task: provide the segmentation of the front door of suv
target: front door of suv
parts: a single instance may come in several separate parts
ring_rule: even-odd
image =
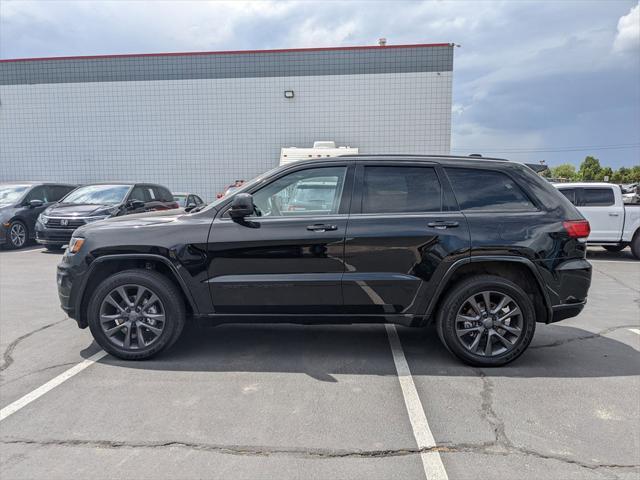
[[[394,161],[388,164],[377,161],[360,161],[357,168],[356,180],[345,244],[345,272],[343,278],[343,292],[346,310],[355,314],[422,314],[435,288],[432,278],[439,278],[452,262],[468,254],[469,234],[465,218],[458,210],[445,177],[435,164]]]
[[[354,170],[345,163],[321,167],[299,167],[249,191],[253,196],[257,215],[237,221],[230,218],[224,208],[215,218],[209,237],[209,282],[215,313],[226,314],[338,314],[342,307],[341,279],[344,269],[343,256],[348,207]]]

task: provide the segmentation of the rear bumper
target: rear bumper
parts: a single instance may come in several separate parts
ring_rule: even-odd
[[[554,323],[560,321],[577,316],[583,309],[586,304],[586,300],[579,303],[569,304],[565,304],[557,305],[552,307],[552,315],[550,323]]]

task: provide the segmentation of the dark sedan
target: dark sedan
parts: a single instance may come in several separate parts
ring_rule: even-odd
[[[35,238],[35,226],[36,220],[40,213],[74,189],[77,185],[42,182],[16,182],[0,184],[0,244],[8,248],[15,249],[24,247],[30,239]]]

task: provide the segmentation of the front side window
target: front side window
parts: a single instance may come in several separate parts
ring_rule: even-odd
[[[123,202],[126,195],[130,187],[127,185],[91,185],[78,188],[62,199],[62,203],[85,204],[110,205],[116,205]]]
[[[362,206],[362,213],[398,213],[421,212],[434,212],[441,211],[442,201],[442,189],[434,168],[430,167],[396,166],[366,166],[364,176]]]
[[[296,171],[278,179],[253,194],[254,205],[258,216],[305,216],[330,215],[338,213],[346,171],[346,167],[327,167]]]
[[[48,189],[48,197],[49,201],[53,202],[57,202],[59,200],[72,190],[73,190],[73,187],[63,186],[51,185],[47,187]]]
[[[39,200],[44,203],[48,203],[47,187],[43,186],[37,186],[32,189],[27,196],[26,201],[27,202],[34,200]]]
[[[582,191],[582,197],[581,202],[582,206],[612,206],[615,202],[613,190],[610,188],[584,188]]]
[[[456,198],[461,209],[467,211],[496,211],[500,212],[519,211],[533,211],[538,210],[518,185],[508,176],[502,172],[480,169],[456,168],[447,168],[446,172],[451,182]]]

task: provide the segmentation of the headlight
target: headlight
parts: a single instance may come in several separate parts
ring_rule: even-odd
[[[37,220],[44,225],[45,225],[48,223],[49,219],[50,218],[44,215],[45,214],[40,214]]]
[[[100,215],[98,216],[85,217],[82,219],[86,222],[84,223],[91,223],[96,221],[103,220],[110,217],[108,216],[110,215]]]
[[[78,252],[81,248],[85,241],[85,239],[80,237],[72,237],[69,244],[68,249],[69,253],[74,254]]]

